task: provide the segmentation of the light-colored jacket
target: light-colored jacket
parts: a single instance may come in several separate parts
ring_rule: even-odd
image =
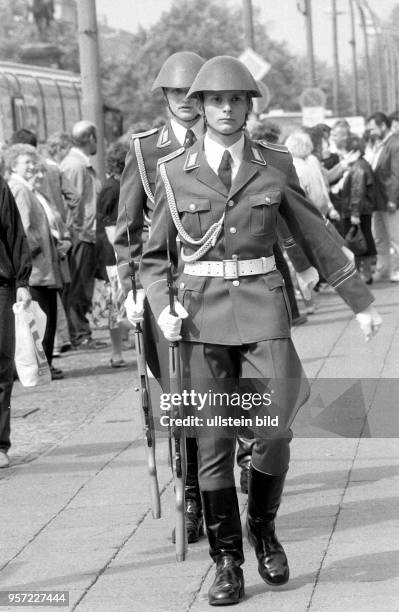
[[[89,158],[81,151],[77,147],[73,147],[62,161],[60,165],[60,169],[69,180],[80,197],[79,203],[73,216],[72,224],[69,228],[75,241],[92,243],[96,243],[96,209],[97,197],[101,188],[101,184],[91,163]]]
[[[300,184],[308,198],[318,209],[323,215],[327,215],[328,210],[332,206],[322,172],[320,163],[316,157],[310,154],[304,159],[296,157],[293,157],[293,161],[298,177]]]
[[[9,181],[9,186],[14,196],[21,218],[25,233],[27,237],[32,259],[32,271],[29,280],[29,286],[45,286],[57,288],[61,288],[62,285],[58,263],[58,257],[55,245],[51,233],[46,213],[41,205],[34,192],[26,181],[16,174],[12,174]]]

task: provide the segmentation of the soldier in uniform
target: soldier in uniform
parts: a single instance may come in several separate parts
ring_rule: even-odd
[[[268,406],[253,407],[249,412],[260,417],[278,414],[278,428],[253,425],[255,437],[249,481],[247,528],[249,539],[255,549],[261,578],[271,585],[285,584],[289,577],[288,562],[283,548],[275,534],[274,521],[280,502],[289,462],[290,425],[299,406],[306,398],[302,368],[290,336],[290,314],[282,277],[275,267],[272,247],[277,238],[277,220],[279,212],[296,241],[308,243],[323,275],[356,313],[366,337],[375,334],[382,320],[371,305],[374,299],[341,249],[326,230],[324,218],[306,199],[296,176],[291,156],[285,147],[250,141],[243,132],[253,96],[261,95],[248,69],[235,58],[220,56],[207,61],[200,70],[188,95],[198,97],[207,126],[207,133],[186,152],[183,147],[159,161],[155,195],[156,205],[149,244],[142,258],[140,273],[152,311],[165,337],[170,341],[181,340],[184,387],[207,394],[208,400],[201,413],[202,417],[216,415],[211,393],[218,392],[223,397],[242,385],[253,392],[262,392],[275,386],[277,398]],[[216,564],[216,576],[209,592],[209,604],[214,605],[236,604],[244,594],[242,533],[233,471],[235,432],[216,426],[205,431],[199,423],[196,430],[199,453],[199,480],[211,556]],[[178,299],[175,305],[177,317],[170,314],[166,275],[169,257],[177,270]],[[226,417],[236,410],[227,404],[218,406],[219,414]],[[182,248],[178,249],[175,241],[178,235]]]
[[[195,99],[187,100],[186,95],[199,69],[205,60],[195,53],[184,51],[173,54],[164,62],[152,86],[152,91],[162,88],[167,106],[169,118],[165,125],[132,136],[124,170],[121,178],[118,217],[114,245],[117,256],[118,271],[124,292],[127,297],[125,304],[128,318],[132,324],[142,319],[144,308],[144,291],[139,288],[135,304],[131,287],[129,262],[131,258],[138,264],[148,239],[154,207],[154,191],[157,161],[162,157],[176,150],[182,146],[188,147],[204,133],[204,124]],[[195,438],[187,439],[187,471],[185,495],[186,503],[186,524],[189,543],[196,542],[203,533],[203,524],[200,494],[198,484],[197,447]],[[168,359],[168,346],[158,328],[146,303],[143,329],[148,363],[152,373],[160,382],[163,389],[167,389],[169,382]],[[136,278],[140,287],[140,279]]]

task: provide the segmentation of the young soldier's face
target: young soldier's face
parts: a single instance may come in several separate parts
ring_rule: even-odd
[[[188,99],[186,97],[189,90],[188,89],[174,88],[165,88],[165,95],[168,101],[171,112],[180,120],[189,122],[194,120],[198,116],[199,112],[197,100],[192,98]]]
[[[246,117],[249,109],[248,101],[246,92],[240,91],[221,91],[217,92],[204,92],[204,111],[207,123],[208,129],[213,130],[218,133],[224,135],[231,135],[241,130],[246,121]]]

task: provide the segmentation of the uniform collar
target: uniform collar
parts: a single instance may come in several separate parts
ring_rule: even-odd
[[[170,122],[171,127],[176,138],[180,145],[183,146],[185,141],[186,136],[188,129],[180,124],[172,118]],[[199,118],[197,122],[190,128],[193,132],[198,140],[203,134],[204,130],[204,126],[203,119]]]
[[[205,157],[209,165],[217,175],[224,151],[228,150],[232,158],[232,176],[234,177],[237,173],[240,165],[243,159],[245,142],[243,133],[238,141],[229,147],[225,147],[215,141],[206,133],[204,140],[204,149]]]
[[[183,170],[186,172],[192,172],[196,179],[222,194],[226,195],[226,189],[217,174],[218,166],[215,171],[207,160],[205,150],[205,146],[206,134],[189,149],[188,149],[183,158],[184,162]],[[252,179],[260,169],[260,166],[267,166],[266,162],[263,156],[263,151],[258,147],[256,143],[243,136],[242,145],[241,161],[237,174],[233,176],[233,180],[230,192],[230,196],[236,193]],[[237,152],[240,148],[241,139],[234,145],[239,145],[235,151],[233,147],[233,154],[237,156]],[[224,148],[222,147],[220,159],[223,154]]]

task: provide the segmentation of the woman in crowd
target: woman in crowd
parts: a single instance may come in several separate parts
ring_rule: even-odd
[[[308,198],[319,210],[323,215],[333,219],[339,218],[339,215],[330,201],[326,184],[318,158],[312,154],[314,147],[311,137],[305,130],[297,130],[288,137],[285,143],[293,157],[294,164],[300,183]]]
[[[39,194],[37,190],[43,178],[43,166],[39,155],[33,146],[25,144],[14,144],[8,149],[8,166],[10,174],[9,185],[17,204],[30,249],[32,260],[32,271],[29,279],[29,283],[32,299],[37,301],[47,317],[46,329],[43,340],[43,346],[51,371],[52,379],[59,379],[64,377],[62,371],[52,366],[53,349],[57,318],[57,292],[62,286],[59,264],[59,254],[66,246],[59,243],[56,234],[56,224],[50,207],[43,196]]]

